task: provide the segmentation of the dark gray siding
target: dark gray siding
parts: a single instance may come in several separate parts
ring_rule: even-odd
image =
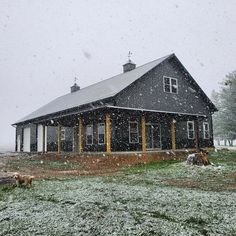
[[[209,114],[209,109],[207,104],[203,99],[202,95],[199,95],[197,90],[191,83],[191,81],[184,72],[179,65],[177,65],[175,61],[171,60],[167,60],[152,70],[118,94],[115,100],[117,106],[125,107],[149,109],[165,111],[185,113],[200,114]],[[163,87],[163,76],[166,76],[176,78],[178,81],[178,94],[164,92]]]

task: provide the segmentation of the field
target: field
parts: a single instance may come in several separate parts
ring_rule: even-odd
[[[37,178],[32,188],[17,188],[12,185],[0,185],[0,235],[136,235],[224,235],[232,236],[236,234],[236,151],[221,151],[209,154],[214,166],[205,167],[189,166],[179,160],[172,160],[160,162],[154,162],[127,167],[123,167],[117,170],[113,174],[89,176],[55,176],[51,178]],[[7,162],[5,168],[12,170],[41,164],[36,160],[30,160],[26,158],[22,160],[14,158]],[[77,168],[82,168],[78,163],[62,164],[55,161],[47,162],[47,167],[54,171],[61,170],[73,170]],[[42,165],[41,169],[47,168]]]

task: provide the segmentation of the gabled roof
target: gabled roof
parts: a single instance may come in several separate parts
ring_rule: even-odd
[[[47,104],[38,109],[27,116],[16,122],[15,124],[20,123],[40,117],[77,107],[114,96],[135,81],[152,69],[161,63],[168,58],[175,54],[171,54],[153,61],[138,67],[135,69],[125,73],[120,74],[89,86],[81,89],[75,92],[67,94],[63,96],[59,97]]]
[[[214,105],[192,77],[174,54],[171,54],[153,61],[138,67],[128,72],[123,73],[102,81],[89,86],[72,93],[67,94],[63,96],[59,97],[47,104],[38,109],[15,123],[16,124],[36,119],[36,118],[43,117],[48,115],[66,111],[75,108],[79,108],[80,106],[88,104],[108,98],[110,98],[116,95],[124,89],[144,75],[167,59],[174,58],[179,64],[184,71],[188,74],[191,81],[196,87],[202,96],[206,101],[209,105],[212,111],[218,111]]]

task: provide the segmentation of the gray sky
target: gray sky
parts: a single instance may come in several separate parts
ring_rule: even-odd
[[[236,69],[236,0],[190,1],[172,0],[122,0],[98,0],[81,1],[73,0],[0,0],[0,105],[1,109],[0,124],[0,146],[7,145],[14,145],[15,137],[15,129],[9,125],[55,98],[69,92],[69,87],[73,84],[75,75],[79,78],[78,84],[83,87],[115,75],[122,72],[122,66],[127,60],[128,50],[133,52],[132,59],[138,66],[150,61],[174,52],[205,92],[210,96],[212,89],[219,89],[219,83],[227,73]]]

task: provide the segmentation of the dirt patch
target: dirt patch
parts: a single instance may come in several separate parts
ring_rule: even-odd
[[[32,155],[27,155],[7,156],[0,158],[0,178],[8,176],[12,176],[12,173],[17,172],[23,174],[27,174],[34,175],[37,179],[55,177],[62,177],[86,175],[102,175],[106,174],[110,175],[116,173],[124,167],[127,167],[139,164],[143,164],[155,161],[172,160],[178,160],[186,158],[186,152],[179,152],[175,154],[171,152],[160,152],[158,153],[146,153],[142,154],[140,153],[118,154],[107,155],[103,154],[98,155],[86,154],[81,155],[48,153],[49,154],[39,155],[36,154]]]

